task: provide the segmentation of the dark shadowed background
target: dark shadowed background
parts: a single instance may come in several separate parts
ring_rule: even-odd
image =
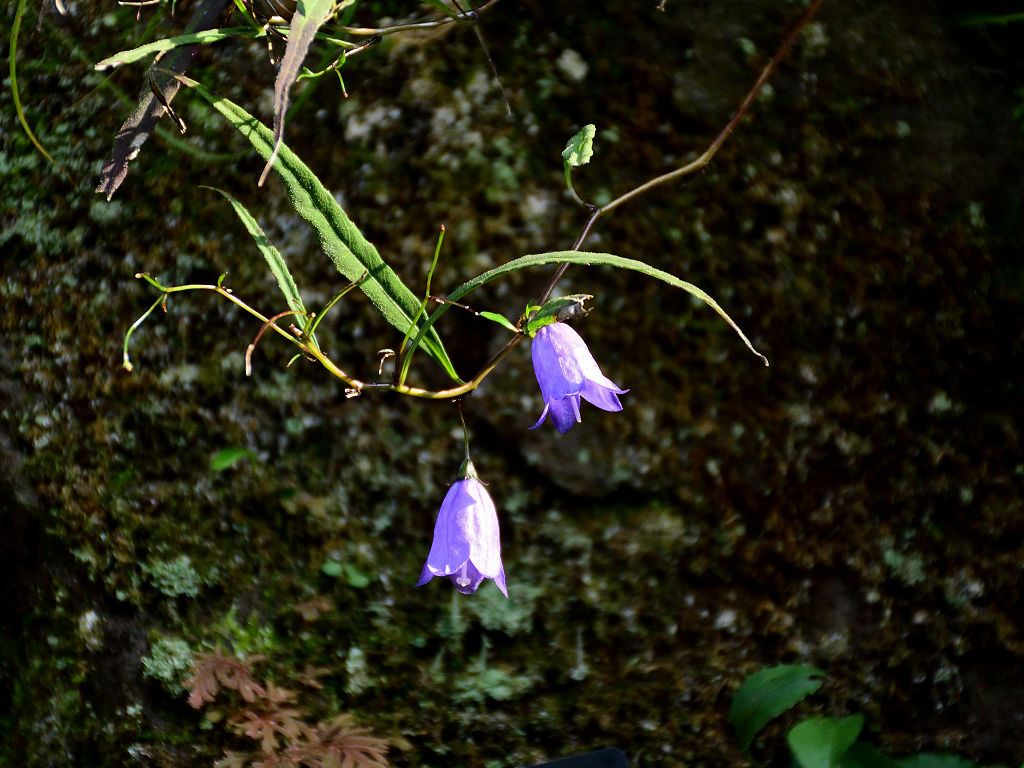
[[[466,598],[439,581],[414,589],[437,510],[462,456],[455,409],[373,393],[347,401],[341,383],[305,363],[285,368],[291,349],[266,338],[246,379],[242,357],[259,324],[213,294],[176,295],[135,334],[131,375],[120,368],[123,333],[156,297],[134,274],[146,270],[167,283],[226,281],[269,314],[282,304],[265,264],[222,197],[197,185],[219,185],[246,204],[287,258],[308,306],[319,306],[344,284],[274,179],[257,189],[262,162],[250,152],[222,160],[195,156],[152,139],[111,203],[91,192],[111,142],[144,82],[142,64],[116,69],[108,85],[90,64],[135,42],[154,12],[69,0],[66,17],[30,2],[17,49],[18,81],[29,124],[71,179],[59,175],[22,133],[6,82],[0,97],[0,249],[3,267],[0,372],[0,762],[26,766],[205,765],[244,743],[188,706],[180,683],[194,654],[215,647],[253,657],[257,677],[295,689],[314,667],[322,688],[302,687],[302,706],[310,721],[346,713],[391,743],[395,766],[519,766],[612,744],[637,766],[746,765],[725,717],[742,678],[768,664],[815,664],[829,679],[800,712],[867,715],[865,738],[889,753],[952,752],[985,764],[1018,765],[1024,755],[1022,344],[1022,59],[1016,54],[1024,24],[963,26],[964,12],[1021,10],[1012,3],[826,1],[751,112],[705,173],[636,199],[600,222],[586,247],[647,261],[697,284],[719,300],[772,362],[766,370],[714,313],[666,285],[605,268],[572,268],[560,291],[595,293],[595,311],[577,326],[608,376],[630,390],[618,415],[584,406],[583,422],[562,438],[549,426],[529,432],[542,407],[525,344],[465,404],[477,466],[500,510],[509,601],[490,584]],[[598,125],[594,160],[575,174],[577,190],[600,202],[697,155],[720,130],[803,7],[783,0],[576,3],[503,0],[480,26],[513,108],[512,120],[471,28],[396,37],[344,66],[347,101],[331,79],[300,83],[285,136],[414,291],[420,291],[440,224],[447,228],[435,293],[518,255],[568,248],[585,218],[565,193],[559,151],[583,123]],[[271,121],[273,73],[262,41],[225,43],[202,51],[189,74]],[[334,359],[363,378],[375,377],[376,350],[401,342],[353,293],[323,321],[321,336]],[[467,375],[506,340],[499,327],[453,310],[440,326],[458,369]],[[185,139],[208,154],[245,150],[243,142],[193,95],[175,101],[190,130]],[[473,306],[516,316],[550,276],[540,269],[495,283],[471,297]],[[361,24],[425,13],[427,7],[366,2],[357,9]],[[753,749],[760,762],[786,765],[783,719]],[[210,461],[228,448],[252,454],[219,472]],[[190,4],[182,2],[156,36],[182,28]],[[438,383],[422,355],[413,380]]]

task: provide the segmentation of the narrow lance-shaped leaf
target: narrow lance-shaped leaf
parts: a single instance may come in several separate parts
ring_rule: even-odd
[[[246,208],[235,198],[225,191],[212,187],[206,187],[219,193],[229,201],[244,226],[265,259],[276,280],[290,310],[300,313],[295,320],[295,324],[304,332],[312,322],[308,315],[300,294],[285,261],[276,248],[269,240],[256,220]],[[315,339],[311,338],[310,343],[313,347],[317,347]]]
[[[333,0],[298,0],[295,13],[292,15],[286,48],[275,82],[274,115],[274,141],[273,150],[259,179],[259,186],[263,185],[267,175],[277,156],[283,139],[284,125],[288,104],[290,90],[300,72],[302,64],[319,29],[332,15],[334,8]],[[342,0],[337,7],[339,11],[356,0]]]
[[[186,45],[214,43],[234,37],[246,37],[256,39],[266,37],[266,31],[257,27],[229,27],[204,30],[161,39],[132,49],[119,52],[96,63],[94,69],[101,71],[145,59],[152,55]]]
[[[460,285],[445,297],[452,301],[457,301],[473,290],[495,279],[521,269],[552,264],[569,263],[584,265],[605,265],[637,271],[684,290],[712,307],[740,337],[751,351],[768,365],[768,359],[756,350],[741,329],[713,298],[695,285],[637,260],[604,253],[573,251],[558,251],[520,257],[484,273]],[[451,304],[441,304],[434,311],[411,343],[399,379],[403,380],[413,352],[421,339],[448,309]]]
[[[282,180],[294,210],[311,225],[323,249],[341,274],[350,281],[360,280],[359,287],[390,324],[404,334],[413,324],[422,329],[427,320],[414,323],[421,302],[381,257],[374,246],[361,233],[334,198],[312,172],[286,145],[282,143],[274,169]],[[194,89],[237,129],[253,146],[264,159],[269,159],[273,151],[274,137],[269,128],[230,100],[217,96],[193,79],[183,76],[178,78],[183,84]],[[454,382],[461,382],[436,332],[432,328],[423,337],[423,346]]]
[[[135,110],[117,132],[110,157],[101,169],[100,180],[95,192],[105,195],[109,201],[127,176],[129,163],[137,157],[143,144],[147,141],[158,121],[167,111],[150,88],[146,87]],[[194,33],[213,28],[223,9],[227,4],[227,0],[197,0],[187,31]],[[161,61],[162,69],[151,68],[150,76],[160,73],[175,76],[187,71],[198,48],[193,45],[175,49]],[[168,105],[178,91],[178,84],[174,80],[163,78],[164,82],[150,81],[161,91],[162,97]]]

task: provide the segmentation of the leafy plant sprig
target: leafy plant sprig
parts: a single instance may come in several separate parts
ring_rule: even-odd
[[[896,758],[885,755],[870,743],[859,740],[865,724],[864,714],[854,714],[843,717],[805,717],[789,729],[786,738],[796,768],[979,768],[971,761],[954,755],[922,753]],[[749,757],[755,739],[768,723],[790,710],[821,687],[825,672],[812,666],[780,665],[763,669],[747,677],[733,698],[728,718],[736,732],[740,748]]]

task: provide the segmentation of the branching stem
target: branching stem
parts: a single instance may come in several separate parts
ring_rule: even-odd
[[[703,153],[693,161],[652,179],[630,190],[604,205],[592,210],[588,219],[570,250],[579,251],[594,225],[599,218],[638,196],[660,185],[689,175],[706,167],[749,109],[794,42],[799,33],[810,21],[823,0],[814,0],[771,59],[765,66],[760,75],[732,117]],[[542,305],[549,297],[570,266],[567,262],[558,267],[536,303]]]
[[[197,284],[168,287],[162,285],[148,274],[141,273],[136,276],[144,279],[164,294],[128,329],[124,344],[124,366],[131,371],[127,348],[129,336],[172,293],[189,290],[208,290],[217,293],[231,301],[264,323],[257,340],[268,327],[300,348],[304,354],[318,362],[330,373],[348,384],[346,395],[352,398],[365,390],[386,390],[413,397],[440,400],[455,399],[472,392],[526,336],[517,333],[468,381],[456,387],[440,390],[431,390],[405,385],[403,376],[392,382],[363,382],[348,375],[319,350],[309,345],[304,337],[296,337],[273,322],[287,312],[268,318],[238,298],[229,290],[220,286]],[[729,121],[700,156],[688,163],[639,185],[600,207],[588,206],[589,215],[570,250],[579,251],[599,218],[631,200],[660,185],[691,174],[705,167],[711,160],[747,112],[769,78],[777,68],[799,33],[809,23],[823,0],[813,0],[801,18],[768,63]],[[489,0],[475,10],[439,20],[379,29],[342,27],[349,34],[378,35],[413,29],[433,28],[455,21],[475,21],[478,15],[499,1]],[[561,263],[552,276],[536,304],[544,305],[569,267],[569,263]],[[438,255],[436,250],[431,274]],[[431,298],[428,287],[427,299]]]

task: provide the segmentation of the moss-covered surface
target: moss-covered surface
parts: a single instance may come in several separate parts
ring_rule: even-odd
[[[168,282],[213,281],[224,270],[234,291],[270,311],[281,303],[264,265],[222,198],[195,186],[214,183],[241,198],[287,257],[310,307],[325,302],[342,283],[274,181],[257,191],[258,159],[200,163],[156,140],[147,145],[112,204],[90,191],[126,111],[85,64],[133,44],[135,10],[77,1],[66,18],[30,10],[19,47],[19,84],[33,129],[75,182],[57,176],[21,133],[7,90],[0,94],[3,337],[0,346],[2,542],[0,546],[0,762],[28,766],[207,765],[238,742],[187,706],[180,680],[194,655],[218,646],[259,661],[259,679],[292,685],[311,667],[325,671],[302,701],[313,719],[345,712],[392,741],[394,765],[514,766],[616,744],[639,766],[743,764],[725,716],[742,677],[774,662],[815,663],[831,677],[803,711],[867,714],[869,738],[888,752],[951,751],[984,763],[1014,764],[1024,752],[1022,387],[1021,156],[1021,126],[1009,117],[1024,74],[1000,50],[1003,32],[958,28],[952,7],[830,1],[707,173],[632,202],[598,225],[587,246],[645,260],[699,284],[719,299],[773,363],[765,370],[709,309],[637,275],[573,268],[562,289],[597,293],[596,312],[578,326],[609,376],[630,390],[621,415],[589,409],[569,435],[527,430],[542,408],[524,345],[466,403],[477,466],[500,508],[510,601],[489,585],[467,598],[438,581],[414,590],[437,508],[461,458],[454,408],[372,395],[346,400],[342,385],[311,366],[283,367],[290,351],[274,339],[262,341],[247,379],[241,356],[259,325],[211,295],[176,296],[136,334],[132,375],[120,369],[122,333],[154,298],[134,274],[145,269]],[[516,255],[568,247],[583,219],[564,193],[559,153],[567,137],[587,121],[599,125],[595,161],[575,175],[581,194],[605,199],[698,153],[723,124],[797,13],[799,3],[669,3],[649,4],[500,3],[481,27],[514,109],[511,121],[472,31],[398,39],[345,66],[348,101],[326,80],[292,112],[287,137],[411,286],[421,285],[440,223],[448,230],[435,292]],[[266,116],[272,76],[260,42],[201,52],[192,74]],[[323,322],[330,354],[365,379],[375,374],[375,351],[399,342],[353,295]],[[503,340],[497,326],[451,311],[441,327],[460,371],[473,371]],[[515,276],[471,296],[473,305],[515,315],[548,279],[540,272]],[[199,146],[214,152],[242,147],[195,99],[179,103]],[[778,725],[754,749],[760,760],[785,764]],[[252,457],[216,473],[209,460],[225,447],[250,450]],[[114,73],[117,87],[135,94],[143,71],[135,66]]]

